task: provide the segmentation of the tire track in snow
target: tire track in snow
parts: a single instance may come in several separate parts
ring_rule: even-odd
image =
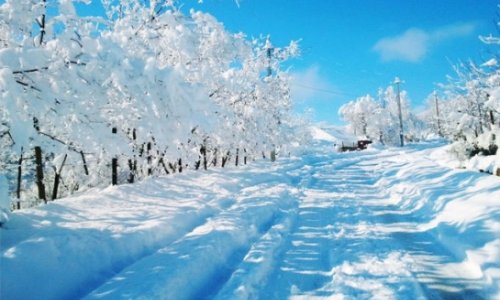
[[[375,203],[385,196],[381,187],[374,186],[380,177],[366,162],[375,157],[368,153],[353,157],[347,156],[339,161],[333,161],[329,164],[324,162],[311,165],[311,171],[304,181],[304,196],[299,207],[298,218],[285,247],[286,251],[280,257],[281,263],[267,279],[267,285],[260,290],[259,298],[273,299],[320,297],[336,295],[340,297],[346,296],[350,299],[379,297],[390,298],[394,296],[391,288],[407,289],[415,298],[423,295],[416,279],[408,269],[408,265],[400,262],[408,258],[400,256],[387,241],[390,237],[370,229],[377,221],[372,218],[372,210],[384,209]],[[376,278],[364,278],[363,270],[371,267],[375,268]],[[386,257],[366,255],[373,252],[387,254]],[[398,277],[398,283],[391,282],[391,277]],[[360,257],[360,261],[349,261],[356,257]],[[390,268],[397,265],[397,270]]]
[[[253,244],[243,261],[233,274],[231,278],[221,291],[217,294],[216,299],[247,299],[266,298],[270,296],[269,294],[262,295],[262,289],[273,275],[272,274],[278,266],[276,264],[291,245],[289,239],[292,229],[299,218],[303,221],[306,215],[311,215],[309,222],[315,222],[317,218],[313,212],[299,211],[298,206],[292,210],[265,235]],[[300,198],[308,197],[304,192],[318,180],[314,178],[318,168],[325,167],[334,164],[336,169],[341,169],[358,163],[363,160],[360,157],[348,156],[345,159],[333,161],[329,160],[324,157],[315,157],[304,167],[302,163],[294,168],[287,169],[287,175],[293,184],[301,187]],[[328,253],[319,254],[318,260],[319,267],[327,265],[324,259],[328,260]],[[315,259],[314,257],[307,257],[309,269]],[[314,247],[314,244],[302,244],[302,246],[309,246]]]
[[[274,181],[263,184],[259,184],[242,189],[232,205],[218,214],[208,218],[206,222],[173,243],[136,262],[112,278],[88,295],[87,299],[104,298],[135,298],[139,297],[151,299],[155,298],[172,299],[198,299],[215,295],[228,279],[248,251],[252,243],[266,233],[289,208],[295,202],[292,189],[287,185]],[[185,282],[189,282],[189,286],[184,286]],[[203,269],[200,274],[200,265]]]

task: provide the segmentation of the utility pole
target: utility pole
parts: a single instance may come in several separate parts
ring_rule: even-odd
[[[273,49],[269,41],[266,41],[266,53],[268,61],[267,74],[267,76],[271,76],[272,74],[271,61],[272,57],[272,53]]]
[[[435,102],[436,116],[437,120],[438,134],[440,137],[443,137],[443,134],[441,129],[440,118],[439,107],[437,93],[435,90],[433,93]]]
[[[266,54],[268,62],[267,72],[267,76],[270,77],[272,76],[272,55],[273,49],[269,40],[270,39],[266,40],[266,46],[265,44],[266,50]],[[271,149],[270,157],[272,162],[274,162],[276,159],[276,150],[274,146],[273,147],[272,151]]]
[[[399,117],[400,129],[400,146],[403,147],[404,145],[404,139],[403,126],[402,113],[401,104],[400,93],[400,89],[399,85],[403,82],[398,78],[400,77],[396,77],[394,81],[395,86],[396,84],[397,92],[397,100]]]
[[[385,100],[383,96],[383,92],[382,88],[379,88],[378,91],[378,98],[380,105],[380,110],[383,114],[383,112],[386,108],[386,105]],[[384,140],[382,128],[379,123],[379,142],[382,144],[384,144],[383,138]]]
[[[481,96],[480,92],[477,92],[476,101],[478,113],[479,129],[479,133],[483,133],[484,132],[483,130],[482,117],[483,117],[481,108],[480,97]]]

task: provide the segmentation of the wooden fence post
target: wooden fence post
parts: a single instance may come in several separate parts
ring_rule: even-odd
[[[44,203],[47,203],[46,197],[45,188],[43,181],[44,176],[43,173],[43,169],[42,154],[41,147],[37,146],[35,146],[34,151],[35,149],[35,153],[36,175],[36,182],[38,190],[38,197],[39,199],[44,201]]]

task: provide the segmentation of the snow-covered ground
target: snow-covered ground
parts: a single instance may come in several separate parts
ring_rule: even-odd
[[[257,161],[243,167],[183,173],[161,178],[151,178],[137,184],[112,187],[57,201],[38,208],[17,211],[1,231],[0,299],[196,299],[305,299],[318,298],[343,299],[500,299],[500,178],[472,171],[451,169],[436,162],[438,144],[410,145],[404,148],[372,149],[353,153],[335,153],[324,130],[322,141],[299,157],[281,158],[273,164],[268,161]]]

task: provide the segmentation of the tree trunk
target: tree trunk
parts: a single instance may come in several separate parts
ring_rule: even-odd
[[[21,194],[21,190],[22,172],[22,167],[23,153],[23,149],[21,146],[21,151],[20,158],[18,162],[18,169],[17,184],[17,188],[16,195],[18,200],[16,205],[18,210],[19,209],[21,208],[20,198]]]
[[[214,150],[214,154],[212,162],[212,164],[215,168],[217,165],[217,157],[218,151],[216,147]]]
[[[205,146],[202,146],[201,151],[201,153],[203,157],[203,164],[204,170],[207,170],[208,166],[206,148]]]
[[[225,166],[225,165],[229,159],[230,151],[228,151],[226,155],[222,157],[222,162],[221,167],[224,168]]]
[[[128,183],[134,183],[135,176],[134,163],[132,159],[128,159],[129,173]]]
[[[112,158],[112,185],[117,185],[117,173],[118,159],[116,158]]]
[[[147,145],[147,159],[148,167],[147,172],[148,176],[151,176],[152,174],[152,158],[151,151],[152,147],[151,142],[148,142]]]
[[[47,203],[45,188],[43,181],[44,178],[43,171],[42,152],[40,147],[38,146],[34,147],[35,153],[36,175],[36,182],[38,190],[38,197],[39,199],[44,201],[44,203]]]
[[[182,159],[180,158],[179,157],[178,162],[179,173],[182,173],[183,169],[182,163]]]
[[[87,175],[88,177],[89,173],[85,157],[83,151],[80,151],[81,156],[83,164],[85,175]]]
[[[54,180],[54,185],[52,195],[52,200],[56,199],[57,198],[58,188],[60,181],[60,175],[64,166],[65,162],[67,158],[67,154],[65,154],[65,156],[61,165],[58,172],[56,169],[55,179]]]
[[[162,165],[163,168],[167,175],[171,174],[170,173],[168,170],[168,169],[164,162],[164,158],[162,156],[159,160],[159,164]]]
[[[235,166],[238,166],[239,162],[239,148],[237,148],[236,151],[235,162]]]
[[[111,164],[112,170],[112,185],[117,185],[117,175],[118,159],[119,158],[116,157],[112,158],[112,166]],[[118,128],[114,127],[112,129],[112,134],[117,134],[117,129]]]
[[[46,0],[43,0],[43,6],[44,12],[41,17],[41,21],[37,21],[40,28],[40,32],[39,43],[40,47],[43,43],[45,34],[46,34],[46,14],[45,16],[46,10]]]

